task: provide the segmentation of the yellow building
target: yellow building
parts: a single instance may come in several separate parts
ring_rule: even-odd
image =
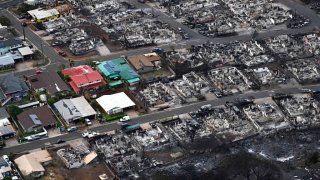
[[[58,18],[60,14],[59,13],[56,9],[43,10],[41,9],[35,9],[27,12],[29,13],[27,14],[30,14],[36,23],[37,22],[43,22],[53,19]]]

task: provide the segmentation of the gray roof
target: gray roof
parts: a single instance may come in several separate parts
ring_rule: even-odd
[[[0,136],[9,135],[9,134],[13,134],[14,132],[10,127],[6,126],[0,126]]]
[[[0,28],[0,36],[4,37],[5,38],[13,38],[14,37],[12,33],[6,28]]]
[[[82,95],[81,97],[79,97],[71,99],[64,99],[54,103],[55,108],[56,108],[65,120],[69,122],[70,121],[78,119],[82,117],[86,117],[91,116],[96,114],[96,112],[94,110]]]
[[[1,157],[0,160],[0,168],[3,167],[9,167],[9,165],[7,161],[3,159],[5,158]]]
[[[29,90],[29,88],[25,82],[21,79],[16,77],[12,74],[7,74],[9,75],[0,76],[0,87],[3,93],[6,94],[14,93],[18,92],[27,91]],[[0,96],[1,98],[1,94]]]
[[[22,40],[14,38],[10,38],[5,40],[0,41],[0,48],[15,46],[23,43]]]
[[[3,119],[11,117],[10,116],[6,110],[5,107],[1,107],[0,110],[0,119]]]
[[[0,56],[0,66],[2,66],[13,65],[15,62],[13,58],[9,53],[8,55]]]

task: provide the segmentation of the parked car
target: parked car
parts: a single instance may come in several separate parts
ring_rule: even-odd
[[[43,72],[41,70],[37,69],[36,69],[35,73],[37,74],[41,74]]]
[[[37,135],[31,135],[26,138],[28,141],[32,141],[37,140],[41,138],[41,136]]]
[[[185,39],[190,39],[189,35],[185,33],[186,34],[184,34],[181,36]]]
[[[82,137],[85,138],[92,138],[96,136],[100,135],[100,133],[93,131],[85,131],[82,133]]]
[[[121,126],[121,128],[124,128],[131,125],[129,124],[124,122],[120,122],[117,124]]]
[[[60,46],[64,44],[62,41],[55,41],[50,44],[53,46]]]
[[[85,121],[86,125],[90,126],[91,124],[92,126],[92,121],[91,123],[90,119],[86,118]]]
[[[88,137],[89,133],[88,131],[84,131],[82,134],[83,139],[84,138]]]
[[[77,127],[75,126],[73,126],[67,129],[68,132],[72,132],[77,131]]]
[[[152,49],[152,52],[158,53],[162,53],[164,50],[162,48],[156,47]]]
[[[55,48],[55,49],[58,53],[59,54],[64,57],[66,56],[66,54],[63,50],[59,48]]]
[[[56,143],[56,144],[60,144],[65,143],[65,140],[59,139],[58,139]]]
[[[121,118],[120,121],[121,122],[125,122],[130,120],[130,117],[129,116],[125,116]]]
[[[309,93],[313,91],[310,89],[301,89],[301,92],[304,93]]]

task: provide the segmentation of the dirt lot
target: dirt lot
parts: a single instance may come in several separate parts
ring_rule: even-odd
[[[108,177],[112,177],[112,175],[111,173],[106,167],[103,163],[94,164],[96,163],[92,164],[85,166],[81,168],[71,170],[72,178],[70,179],[79,180],[83,179],[92,180],[99,180],[99,175],[106,173]]]
[[[155,77],[168,77],[173,75],[169,70],[165,68],[161,68],[161,69],[151,72],[142,74],[141,77],[148,80],[149,79],[151,79]]]
[[[106,174],[109,178],[113,177],[111,172],[110,172],[106,166],[106,165],[101,162],[94,162],[88,165],[85,165],[79,168],[69,170],[66,167],[59,157],[56,153],[56,151],[49,151],[54,160],[53,161],[53,162],[46,167],[45,166],[46,172],[45,176],[42,177],[41,180],[99,180],[99,175],[104,174]]]

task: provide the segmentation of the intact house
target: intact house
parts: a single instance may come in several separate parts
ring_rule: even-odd
[[[98,71],[93,70],[90,66],[86,65],[82,65],[80,66],[68,68],[63,70],[62,73],[65,76],[69,76],[71,80],[69,83],[69,84],[73,90],[77,93],[81,92],[81,88],[88,90],[96,89],[106,84],[103,78],[99,73]]]
[[[15,62],[13,57],[9,54],[4,54],[6,55],[0,56],[0,68],[4,69],[9,68],[14,68],[15,66]]]
[[[3,55],[4,55],[9,52],[16,50],[19,48],[23,47],[24,45],[22,40],[15,38],[10,38],[8,39],[0,40],[0,56]]]
[[[4,139],[7,139],[15,136],[15,134],[16,134],[14,129],[9,120],[10,116],[7,112],[5,108],[6,107],[1,107],[0,110],[0,137]]]
[[[27,46],[25,47],[18,48],[19,55],[20,54],[23,58],[23,60],[26,60],[31,59],[34,53],[30,48],[30,47]]]
[[[23,97],[28,95],[29,88],[26,83],[26,82],[21,79],[16,77],[12,74],[7,74],[9,75],[0,76],[0,98],[2,105],[3,105],[9,101],[10,100],[19,100]]]
[[[151,72],[155,70],[156,70],[157,66],[160,62],[161,57],[158,54],[154,53],[150,53],[146,54],[129,56],[127,58],[128,61],[138,73],[142,74],[143,73]]]
[[[22,128],[25,132],[33,132],[38,130],[42,130],[43,128],[47,128],[54,127],[56,124],[56,120],[51,110],[48,106],[43,106],[39,107],[36,107],[28,109],[24,111],[17,116],[17,119]]]
[[[12,164],[12,163],[8,157],[7,155],[2,155],[4,156],[0,157],[0,178],[1,180],[5,178],[6,177],[10,177],[12,179],[19,179],[18,176],[19,176],[15,169],[15,168]]]
[[[104,95],[99,98],[96,99],[97,102],[101,107],[107,114],[114,114],[118,113],[123,112],[124,109],[131,108],[135,106],[136,104],[123,92],[119,92],[121,93],[118,93],[110,95]]]
[[[52,71],[46,71],[39,74],[35,74],[28,77],[27,78],[29,84],[32,91],[37,92],[47,92],[50,96],[58,94],[56,93],[61,93],[70,91],[71,90],[69,87],[61,78],[56,72]]]
[[[92,117],[96,115],[96,113],[95,111],[83,96],[79,97],[70,99],[63,99],[53,104],[55,108],[66,122],[68,124],[72,123],[72,122],[81,118],[85,118],[88,117],[88,118]]]
[[[105,61],[101,63],[97,66],[99,71],[108,79],[108,85],[111,87],[118,86],[116,85],[120,85],[124,82],[123,81],[131,86],[136,84],[140,82],[140,77],[137,73],[127,62],[124,58],[118,58],[111,60]]]
[[[35,151],[28,154],[23,155],[15,159],[14,161],[20,171],[24,177],[28,176],[29,177],[34,178],[34,179],[44,175],[45,171],[44,166],[48,165],[52,160],[52,158],[47,150],[38,150],[40,151]]]
[[[59,17],[59,12],[55,9],[44,10],[39,8],[40,9],[36,9],[29,11],[28,10],[28,14],[32,17],[34,21],[39,22],[44,22],[49,20],[54,19]]]

